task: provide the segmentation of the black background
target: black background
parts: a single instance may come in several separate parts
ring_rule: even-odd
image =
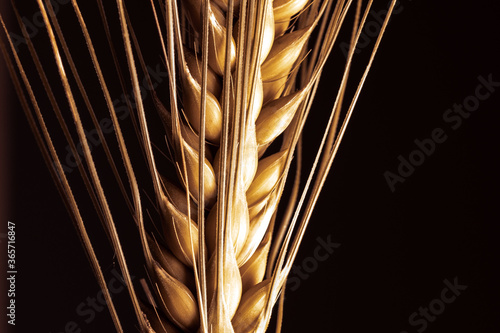
[[[497,227],[498,220],[498,108],[500,104],[500,87],[454,131],[443,119],[444,112],[474,93],[480,76],[500,82],[498,39],[499,5],[493,1],[458,2],[404,1],[391,22],[364,88],[296,261],[298,266],[314,254],[318,237],[341,244],[327,260],[319,263],[317,269],[301,282],[298,290],[287,290],[283,332],[315,331],[320,332],[416,332],[421,326],[411,326],[408,317],[440,296],[446,279],[467,285],[467,289],[426,327],[425,332],[461,332],[494,333],[500,331]],[[17,332],[63,332],[67,322],[75,321],[83,332],[113,332],[113,325],[105,309],[88,324],[74,311],[79,304],[99,291],[75,231],[48,173],[20,108],[13,99],[9,108],[11,119],[9,144],[12,148],[9,199],[9,220],[16,223],[18,279],[17,286]],[[434,128],[442,128],[448,137],[404,182],[395,185],[395,192],[391,191],[384,177],[386,171],[397,173],[399,154],[406,158],[417,148],[413,140],[429,139]],[[306,160],[315,151],[309,147],[317,140],[326,113],[338,83],[338,69],[344,58],[338,45],[328,75],[324,77],[306,136]],[[114,260],[99,233],[99,222],[91,222],[107,278],[111,279]],[[126,291],[115,296],[127,332],[135,332]],[[373,45],[373,41],[358,54],[357,68],[362,68]],[[127,234],[133,222],[123,220],[123,234]],[[129,253],[132,262],[141,258],[138,253]],[[385,8],[385,1],[377,1],[376,10]],[[126,209],[116,206],[120,218]],[[352,80],[356,80],[360,72],[355,70]]]

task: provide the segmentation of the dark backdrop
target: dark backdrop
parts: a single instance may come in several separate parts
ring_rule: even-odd
[[[460,2],[404,1],[391,22],[361,96],[295,264],[294,279],[286,293],[284,332],[316,331],[321,332],[463,332],[494,333],[500,330],[499,309],[497,224],[500,220],[497,208],[498,192],[498,108],[500,104],[500,84],[491,85],[490,90],[479,88],[479,94],[491,93],[475,106],[476,89],[483,79],[500,82],[498,39],[499,5],[494,1]],[[95,310],[95,319],[77,314],[77,308],[88,309],[89,298],[96,297],[99,291],[74,229],[48,173],[20,107],[14,97],[8,109],[11,117],[9,145],[12,151],[8,200],[2,203],[10,208],[8,219],[16,223],[17,267],[17,332],[64,332],[72,320],[84,332],[112,332],[113,326],[106,310]],[[305,141],[314,143],[325,120],[318,116],[327,113],[339,80],[333,80],[344,57],[338,45],[333,60],[322,82]],[[97,246],[108,281],[114,278],[115,259],[109,253],[96,219],[90,228],[97,240]],[[357,66],[361,69],[374,43],[371,30],[366,30],[365,48],[359,49]],[[116,205],[124,236],[134,229],[125,209]],[[127,332],[135,332],[132,312],[122,305],[121,315]],[[315,257],[315,248],[326,242],[334,243],[328,256]],[[475,111],[458,119],[452,108],[465,103]],[[128,304],[126,292],[122,291],[113,296],[118,304]],[[463,286],[455,294],[445,291],[449,284]],[[422,154],[416,140],[427,144],[427,155]],[[132,262],[141,262],[139,253],[128,253]],[[375,15],[369,15],[374,31],[378,25]],[[377,1],[377,13],[385,8],[385,1]],[[306,144],[306,157],[311,158],[313,150]],[[411,160],[419,166],[399,166]],[[361,72],[354,70],[352,83]],[[154,56],[149,63],[156,64],[159,58]],[[430,306],[427,319],[423,313]],[[121,95],[117,86],[115,96]],[[84,204],[83,212],[91,206]]]

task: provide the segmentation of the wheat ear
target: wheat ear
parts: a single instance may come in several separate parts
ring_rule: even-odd
[[[128,72],[119,70],[120,79],[127,74],[131,81],[137,109],[129,105],[147,170],[147,178],[152,186],[151,194],[158,213],[150,227],[144,220],[144,205],[135,170],[137,159],[129,154],[127,144],[134,136],[123,133],[94,44],[76,0],[71,1],[114,127],[119,155],[125,171],[124,183],[111,154],[106,155],[137,227],[137,236],[141,241],[145,269],[142,287],[148,298],[141,301],[131,280],[120,237],[84,133],[82,122],[62,57],[68,62],[90,114],[95,119],[91,101],[82,83],[50,1],[37,0],[47,29],[58,71],[84,153],[85,167],[79,165],[79,170],[115,252],[142,332],[266,332],[274,305],[284,290],[286,281],[318,197],[337,151],[395,4],[393,0],[367,64],[346,112],[341,111],[355,49],[373,2],[352,1],[266,0],[255,2],[244,0],[221,0],[151,1],[151,17],[155,24],[165,66],[169,73],[168,92],[153,91],[152,95],[161,127],[147,123],[153,116],[143,103],[138,72],[147,72],[142,50],[123,0],[116,0],[119,23]],[[54,178],[69,208],[106,298],[117,331],[123,331],[76,203],[27,77],[2,20],[9,47],[2,43],[1,47],[24,108],[48,164],[55,163]],[[355,11],[349,52],[323,138],[305,184],[300,187],[301,137],[323,69],[348,14]],[[284,218],[278,218],[278,209],[296,152],[296,173]],[[30,52],[56,114],[60,110],[35,49],[30,42]],[[153,148],[158,145],[168,152],[173,172],[164,170]],[[98,0],[98,6],[108,40],[112,43],[103,3]],[[14,67],[20,75],[38,120],[33,117]],[[74,153],[76,148],[63,117],[58,118]],[[161,131],[165,141],[158,143],[152,139],[152,131]],[[29,37],[16,11],[25,38]],[[149,88],[154,88],[150,78],[146,75]],[[40,135],[35,123],[44,129]],[[129,184],[130,197],[123,183]],[[112,46],[116,66],[120,67]]]

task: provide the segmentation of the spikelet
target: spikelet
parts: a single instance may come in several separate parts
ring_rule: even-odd
[[[201,85],[202,79],[202,68],[201,60],[192,52],[188,49],[184,49],[184,53],[187,67],[190,73],[196,81],[197,83]],[[222,85],[220,77],[213,71],[211,67],[207,67],[207,88],[210,93],[217,98],[221,96],[222,90]]]
[[[254,253],[244,265],[240,267],[240,271],[241,275],[243,293],[244,293],[254,286],[261,282],[264,277],[267,265],[267,257],[270,249],[271,241],[271,235],[272,234],[268,233]]]
[[[198,256],[198,226],[186,215],[175,207],[171,202],[166,195],[162,195],[162,201],[160,202],[163,224],[163,230],[165,239],[171,251],[175,254],[178,259],[186,265],[191,267],[193,266],[193,262]]]
[[[216,5],[210,5],[209,14],[209,61],[210,67],[219,75],[223,74],[226,58],[226,37],[227,33],[226,28],[226,20],[223,11]],[[200,19],[202,16],[202,2],[194,0],[189,0],[181,2],[186,7],[188,15],[193,27],[196,31],[201,32],[202,23]],[[234,39],[231,39],[230,44],[230,65],[233,69],[235,64],[236,50]]]
[[[265,302],[270,290],[270,280],[265,280],[250,288],[243,296],[239,308],[232,321],[235,333],[244,333],[259,332],[258,328],[262,325],[263,310],[265,306]]]
[[[167,273],[157,262],[154,262],[154,272],[156,273],[157,285],[160,294],[162,298],[160,305],[164,310],[166,315],[177,325],[184,331],[193,332],[199,327],[199,312],[196,299],[186,286]]]
[[[250,221],[249,232],[246,242],[238,257],[238,265],[241,266],[247,262],[256,250],[264,236],[268,230],[271,220],[276,211],[279,198],[279,191],[273,191],[259,204],[253,205],[249,210]]]
[[[306,90],[304,89],[299,91],[271,101],[267,103],[264,106],[256,123],[256,138],[260,150],[266,147],[280,135],[289,125],[294,117],[295,113],[306,96]],[[268,126],[269,123],[275,124],[272,127]]]
[[[171,276],[176,279],[180,282],[188,287],[192,292],[196,290],[194,278],[190,269],[185,265],[175,256],[166,248],[160,244],[156,242],[148,235],[148,244],[152,254],[153,259]]]
[[[201,125],[200,124],[199,111],[201,103],[201,88],[200,84],[193,76],[188,68],[190,68],[185,63],[184,70],[182,83],[183,92],[184,109],[187,117],[194,129],[199,133]],[[208,92],[206,107],[207,111],[206,137],[208,141],[215,143],[219,143],[222,129],[222,111],[218,99],[210,92]]]
[[[294,31],[277,38],[274,43],[272,48],[266,60],[262,66],[262,77],[264,89],[264,104],[281,96],[284,89],[287,78],[300,55],[312,31],[311,27]]]
[[[199,152],[183,141],[182,143],[184,152],[184,159],[179,160],[179,176],[183,184],[189,188],[189,192],[194,200],[197,200],[199,196],[199,184],[200,180],[199,175]],[[212,206],[216,201],[217,184],[214,171],[212,165],[206,157],[204,159],[204,189],[205,187],[204,195],[205,205],[207,208]],[[185,177],[183,173],[185,169],[187,173]]]
[[[258,167],[255,178],[251,185],[247,191],[247,202],[250,207],[263,201],[271,192],[275,188],[277,183],[281,177],[285,166],[285,161],[287,152],[286,150],[274,154],[261,160]]]
[[[223,317],[224,322],[232,318],[238,307],[242,293],[242,286],[241,275],[239,271],[233,249],[227,246],[223,246],[224,250],[222,254],[223,257],[220,263],[218,263],[218,257],[215,253],[209,261],[207,270],[208,288],[207,292],[210,306],[210,312],[216,313],[221,302],[224,302],[224,308],[223,310],[227,318]],[[224,269],[224,273],[221,281],[218,280],[217,271],[217,265],[222,263]],[[214,315],[213,318],[217,318],[218,315]],[[212,323],[219,325],[215,323],[216,319]]]
[[[293,16],[297,15],[307,4],[310,0],[274,0],[273,3],[274,8],[275,26],[276,36],[278,37],[284,34],[289,25],[291,20]]]
[[[235,255],[238,255],[241,251],[246,242],[249,230],[249,217],[248,206],[246,202],[246,199],[242,191],[238,191],[240,195],[237,195],[236,199],[232,206],[231,216],[232,216],[228,224],[231,240]],[[214,252],[216,247],[216,246],[218,211],[217,205],[216,204],[209,214],[206,221],[207,237],[207,246],[210,254]]]

